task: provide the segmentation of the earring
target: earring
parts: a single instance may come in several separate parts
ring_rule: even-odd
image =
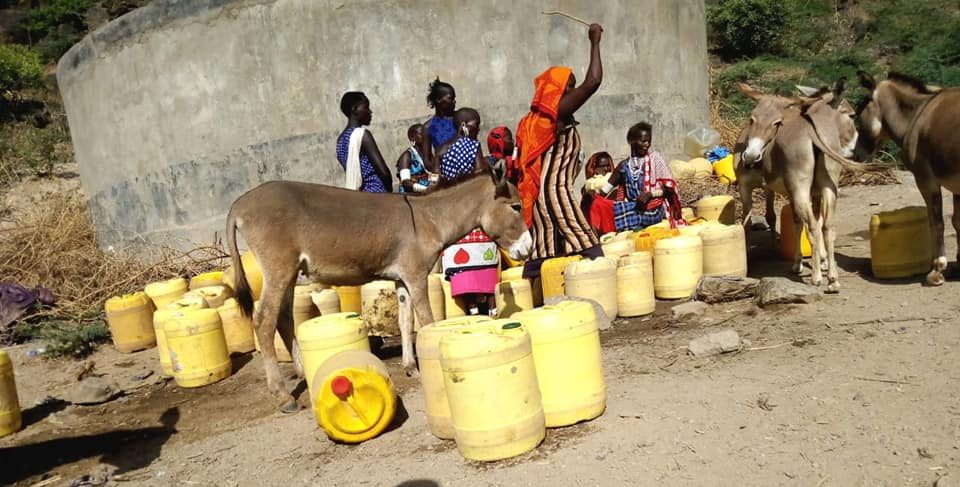
[[[462,135],[467,136],[469,135],[469,132],[466,123],[462,123],[461,126],[461,131]]]

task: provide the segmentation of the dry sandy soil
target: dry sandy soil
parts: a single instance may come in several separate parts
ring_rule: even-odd
[[[548,432],[545,442],[532,452],[510,460],[485,464],[463,460],[452,442],[436,439],[427,431],[420,385],[401,374],[396,356],[388,359],[406,411],[389,432],[357,446],[335,445],[317,427],[310,410],[293,415],[280,415],[268,399],[259,355],[237,358],[235,375],[213,386],[187,391],[154,376],[138,381],[134,376],[157,367],[155,349],[125,356],[103,346],[93,357],[97,372],[119,382],[127,395],[100,406],[75,406],[45,397],[65,397],[79,363],[27,357],[34,344],[12,349],[26,424],[21,432],[0,440],[0,483],[66,485],[88,474],[86,485],[112,484],[173,485],[392,485],[447,486],[498,485],[663,485],[932,486],[960,485],[960,322],[956,280],[934,289],[921,285],[921,278],[878,282],[869,273],[868,214],[922,202],[910,179],[904,185],[845,188],[839,203],[838,261],[841,267],[842,292],[814,304],[759,310],[749,301],[712,306],[704,317],[678,323],[669,318],[670,303],[661,303],[653,317],[619,321],[601,334],[608,395],[606,414],[593,421]],[[729,326],[751,342],[742,352],[707,358],[688,357],[683,348],[691,338]],[[764,235],[756,233],[750,263],[752,276],[789,275],[789,263],[773,258]],[[955,231],[948,228],[948,256],[956,255]]]

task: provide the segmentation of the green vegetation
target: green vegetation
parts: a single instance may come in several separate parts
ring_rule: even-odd
[[[715,0],[708,2],[708,30],[711,49],[723,61],[714,69],[713,90],[719,101],[719,117],[742,124],[753,104],[737,91],[736,82],[744,82],[768,92],[792,93],[796,84],[815,86],[831,85],[842,76],[848,79],[847,98],[854,104],[866,94],[857,87],[856,72],[861,69],[881,77],[891,69],[919,78],[928,83],[950,86],[960,85],[960,5],[936,0],[864,0],[843,2],[834,0],[785,0],[778,2],[763,0]],[[742,36],[763,39],[752,51],[742,46]],[[775,12],[767,16],[757,16],[753,12]]]
[[[35,340],[41,341],[44,345],[43,355],[49,357],[64,357],[81,358],[93,352],[98,344],[109,341],[110,337],[109,329],[103,319],[97,319],[83,323],[71,323],[59,321],[44,321],[35,323],[29,322],[17,324],[13,329],[13,341],[20,342]]]
[[[9,92],[38,87],[42,82],[43,71],[39,54],[25,46],[14,44],[0,44],[0,95]]]

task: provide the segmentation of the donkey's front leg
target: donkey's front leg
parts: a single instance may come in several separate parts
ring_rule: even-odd
[[[414,346],[415,338],[413,313],[417,312],[417,317],[422,327],[427,326],[433,322],[433,315],[429,303],[427,287],[427,275],[403,281],[398,289],[398,298],[400,302],[400,309],[402,344],[402,364],[407,372],[408,376],[418,375],[416,364]]]
[[[931,265],[931,269],[926,278],[928,284],[936,286],[942,285],[945,281],[943,273],[946,269],[947,263],[944,246],[944,230],[942,196],[941,187],[932,174],[915,173],[916,182],[926,204],[928,216],[928,222],[932,239],[933,255],[933,261]]]

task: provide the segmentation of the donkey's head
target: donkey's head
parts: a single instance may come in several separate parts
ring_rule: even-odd
[[[770,146],[783,122],[783,111],[798,106],[800,102],[800,98],[791,98],[775,95],[770,95],[762,93],[741,82],[738,86],[740,92],[758,102],[752,112],[748,123],[740,137],[745,146],[741,155],[741,163],[749,167],[756,164],[761,160],[766,149]]]
[[[860,121],[861,135],[856,148],[855,159],[859,161],[873,160],[882,142],[892,138],[899,139],[907,127],[912,110],[925,95],[933,95],[942,89],[937,86],[927,85],[915,78],[894,72],[889,73],[887,79],[877,82],[870,74],[859,70],[858,75],[861,86],[867,90],[867,95],[858,106],[856,111]]]
[[[532,238],[523,219],[521,202],[516,187],[504,178],[491,173],[496,188],[493,201],[483,206],[480,217],[480,227],[486,233],[503,249],[507,249],[511,258],[515,260],[522,260],[528,257],[532,249]]]

